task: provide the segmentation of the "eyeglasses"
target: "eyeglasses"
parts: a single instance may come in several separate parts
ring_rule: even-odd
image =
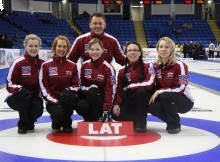
[[[132,49],[134,50],[130,49],[126,51],[128,52],[126,53],[131,53],[133,52],[136,53],[141,51],[137,49]]]

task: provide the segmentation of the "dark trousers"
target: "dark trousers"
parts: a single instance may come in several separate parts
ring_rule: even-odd
[[[192,58],[193,52],[191,51],[192,52],[188,52],[188,58]]]
[[[187,52],[183,52],[184,56],[184,58],[187,58]]]
[[[34,96],[29,99],[25,99],[25,97],[22,101],[16,94],[11,96],[7,99],[7,103],[11,109],[18,111],[19,115],[19,119],[18,124],[17,124],[19,128],[28,129],[26,128],[34,124],[35,121],[41,116],[42,116],[44,107],[43,106],[43,102],[42,98],[38,97],[39,96]]]
[[[210,58],[214,58],[214,51],[209,51],[209,56]]]
[[[91,88],[88,92],[88,96],[83,96],[78,103],[77,107],[76,108],[76,112],[83,117],[85,121],[98,121],[101,116],[102,116],[103,110],[102,111],[104,100],[104,92],[101,90],[97,88]]]
[[[118,116],[114,116],[116,115],[112,114],[112,118],[115,120],[120,121],[133,121],[135,129],[136,128],[145,128],[146,126],[147,109],[148,101],[149,103],[150,94],[146,89],[142,88],[138,89],[127,97],[128,98],[123,99],[123,103],[120,106],[120,115]]]
[[[148,108],[148,112],[157,117],[163,121],[167,123],[167,129],[175,129],[180,127],[180,118],[178,113],[185,113],[191,110],[194,104],[191,100],[184,96],[173,92],[165,92],[161,94],[160,94],[154,103],[149,106]]]
[[[219,58],[220,57],[219,53],[220,55],[220,51],[217,51],[217,55],[216,58]]]
[[[73,113],[73,106],[70,110],[70,108],[62,107],[64,106],[58,107],[56,106],[58,105],[50,104],[48,103],[46,107],[47,110],[51,117],[52,121],[52,123],[53,123],[61,127],[67,128],[72,127],[72,119],[71,117]]]

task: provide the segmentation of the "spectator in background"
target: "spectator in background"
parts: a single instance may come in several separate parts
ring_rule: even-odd
[[[210,20],[212,20],[212,8],[210,6],[208,10]]]
[[[199,43],[199,56],[201,56],[204,58],[202,59],[206,59],[206,55],[204,47],[202,43]],[[200,58],[201,57],[199,57],[199,58]]]
[[[19,120],[17,124],[18,128],[18,134],[26,134],[30,130],[34,130],[34,123],[43,113],[43,100],[39,94],[40,90],[39,89],[39,81],[38,77],[40,68],[44,60],[38,59],[38,55],[41,44],[41,39],[35,35],[31,34],[27,35],[24,41],[24,47],[26,51],[24,55],[13,62],[10,67],[9,70],[6,81],[6,89],[10,94],[6,100],[9,107],[19,112]]]
[[[187,58],[188,50],[188,46],[186,41],[183,45],[183,50],[184,58]]]
[[[15,34],[13,38],[13,41],[16,42],[20,42],[18,34]]]
[[[0,36],[0,48],[4,48],[4,37],[1,33]]]
[[[2,36],[1,40],[2,44],[2,48],[8,48],[8,49],[12,48],[14,44],[12,40],[11,40],[7,34],[6,34]]]
[[[89,42],[92,38],[96,38],[100,39],[103,43],[104,47],[104,50],[103,55],[105,60],[109,63],[111,63],[114,56],[115,61],[121,65],[123,66],[125,63],[125,56],[123,51],[117,39],[110,35],[104,32],[104,30],[106,27],[106,20],[105,16],[101,13],[93,13],[90,17],[90,22],[89,24],[91,31],[82,35],[77,38],[73,44],[71,49],[67,57],[71,60],[76,63],[80,57],[81,57],[83,61],[85,61],[91,58],[88,52],[88,46]]]
[[[168,20],[168,26],[172,26],[173,23],[172,20]]]
[[[78,86],[79,82],[78,77],[77,65],[71,61],[66,59],[66,55],[70,49],[70,42],[68,38],[64,36],[59,36],[54,39],[52,46],[52,50],[54,53],[53,58],[45,62],[42,66],[40,70],[39,81],[40,79],[40,86],[43,97],[47,101],[46,108],[51,117],[52,121],[52,129],[58,131],[62,128],[63,133],[69,133],[73,131],[72,125],[72,121],[71,117],[78,100],[76,94],[78,90]]]
[[[194,45],[193,41],[190,41],[189,45],[188,43],[188,49],[187,47],[188,51],[188,58],[192,58],[193,57]]]
[[[218,42],[217,45],[216,49],[217,55],[216,57],[219,58],[220,56],[220,42]]]
[[[209,58],[214,58],[215,44],[211,41],[209,45]]]
[[[207,20],[208,19],[208,15],[209,11],[207,7],[205,9],[205,20]]]
[[[199,59],[200,51],[200,44],[198,42],[194,42],[194,50],[193,59],[198,60]]]

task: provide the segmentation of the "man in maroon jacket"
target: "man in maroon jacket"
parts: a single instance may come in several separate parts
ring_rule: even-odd
[[[109,63],[111,63],[114,57],[116,62],[121,65],[123,66],[125,63],[125,56],[123,51],[119,43],[116,38],[104,32],[104,30],[106,27],[106,19],[104,15],[100,13],[93,13],[90,17],[90,27],[91,31],[80,36],[75,40],[69,53],[67,56],[70,60],[76,63],[80,57],[82,58],[83,62],[89,59],[90,59],[90,57],[88,53],[88,47],[89,41],[93,38],[97,38],[99,39],[103,42],[104,46],[104,51],[103,56],[104,54],[104,59]]]

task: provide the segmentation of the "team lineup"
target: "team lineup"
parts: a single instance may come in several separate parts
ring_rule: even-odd
[[[147,132],[147,114],[149,113],[166,123],[166,129],[169,134],[178,134],[181,130],[180,118],[179,113],[186,113],[192,109],[194,104],[194,99],[190,91],[188,84],[188,68],[186,64],[177,60],[175,52],[175,43],[170,38],[166,37],[161,38],[156,45],[157,55],[157,60],[154,62],[144,63],[142,58],[143,54],[142,48],[138,42],[127,42],[122,50],[116,38],[104,32],[106,25],[106,20],[103,14],[99,13],[95,13],[90,16],[90,22],[89,24],[91,31],[78,37],[71,47],[69,39],[65,36],[57,36],[54,40],[52,45],[53,57],[45,62],[38,57],[38,53],[41,46],[41,40],[37,35],[31,34],[27,35],[24,41],[24,47],[26,51],[23,56],[15,60],[10,66],[6,81],[6,88],[9,94],[5,100],[10,108],[17,111],[19,115],[18,125],[18,134],[25,134],[35,129],[34,123],[42,116],[44,108],[44,100],[46,103],[46,109],[49,114],[52,121],[51,129],[65,133],[73,133],[72,120],[71,116],[75,110],[86,122],[94,122],[129,121],[133,123],[133,128],[136,133],[143,133]],[[116,62],[122,66],[117,75],[115,70],[111,63],[114,58]],[[76,63],[80,57],[82,61],[81,67],[79,73]]]

